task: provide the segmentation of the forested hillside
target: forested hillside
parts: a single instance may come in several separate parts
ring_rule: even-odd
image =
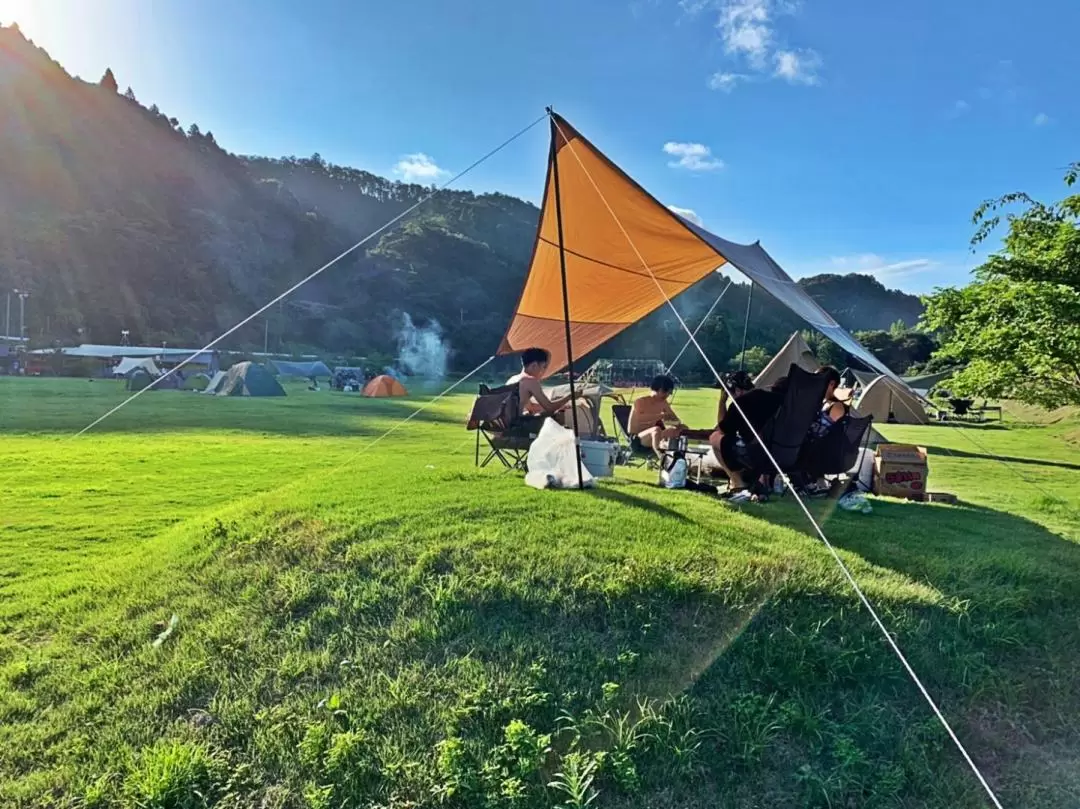
[[[74,78],[14,28],[0,28],[0,288],[30,290],[26,333],[37,344],[78,341],[115,342],[126,328],[134,342],[191,344],[208,340],[430,192],[427,187],[391,181],[357,169],[329,164],[320,157],[274,159],[231,155],[196,124],[185,125],[120,88],[110,70],[97,84]],[[496,347],[523,281],[539,212],[532,204],[504,195],[445,190],[403,222],[231,338],[229,347],[292,351],[313,350],[336,355],[393,354],[401,311],[419,322],[438,321],[453,350],[453,365],[471,367]],[[843,324],[853,329],[886,329],[898,319],[913,326],[922,311],[918,298],[886,289],[868,276],[818,276],[801,282]],[[668,314],[661,311],[604,347],[604,354],[671,357],[682,343]],[[701,335],[720,362],[737,353],[741,341],[748,286],[732,288]],[[774,351],[801,324],[762,293],[755,296],[748,342]],[[722,286],[712,277],[679,302],[688,316],[702,316]]]

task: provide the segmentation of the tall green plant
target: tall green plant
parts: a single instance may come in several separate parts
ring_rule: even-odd
[[[978,227],[972,239],[973,248],[987,239],[1004,221],[1009,227],[1001,249],[975,270],[975,281],[962,289],[941,289],[927,298],[924,324],[942,337],[942,346],[935,356],[968,363],[950,382],[956,392],[971,395],[1014,399],[1048,407],[1080,403],[1080,195],[1073,194],[1053,204],[1040,203],[1021,191],[984,202],[975,211],[972,222]],[[1064,177],[1065,186],[1072,187],[1080,174],[1080,163],[1073,163]],[[1013,205],[1024,205],[1021,213],[1001,213]]]

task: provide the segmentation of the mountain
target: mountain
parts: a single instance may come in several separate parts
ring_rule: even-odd
[[[35,342],[116,341],[125,328],[135,343],[203,344],[431,192],[429,187],[392,181],[358,169],[329,164],[319,156],[274,158],[231,155],[195,123],[186,128],[153,106],[142,106],[130,89],[122,95],[110,70],[98,84],[74,78],[14,27],[0,30],[0,290],[28,289],[27,333]],[[442,191],[402,221],[230,337],[225,346],[238,349],[307,350],[346,355],[393,355],[403,312],[419,323],[438,321],[460,367],[473,367],[497,345],[519,294],[534,239],[538,210],[530,203],[501,194]],[[912,325],[922,309],[917,298],[886,289],[871,277],[819,276],[801,282],[844,326],[885,330],[897,319]],[[660,311],[604,348],[605,353],[668,356],[677,337],[663,323],[671,318]],[[752,344],[775,350],[800,323],[764,295],[755,295],[749,338]],[[732,343],[740,340],[748,286],[736,286],[727,294],[710,329]],[[703,313],[717,293],[710,278],[679,300],[683,311]]]

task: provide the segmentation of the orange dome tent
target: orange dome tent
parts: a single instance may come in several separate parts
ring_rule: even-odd
[[[368,397],[396,397],[407,396],[408,392],[402,384],[396,379],[389,375],[381,375],[374,378],[367,383],[362,391],[362,395]]]

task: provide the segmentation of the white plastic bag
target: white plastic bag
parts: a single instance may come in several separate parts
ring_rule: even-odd
[[[576,439],[572,431],[561,426],[552,419],[545,419],[537,437],[533,442],[528,452],[527,463],[526,484],[538,489],[553,488],[573,488],[578,486],[578,465]],[[583,463],[581,469],[581,479],[586,488],[595,485],[595,480]]]

